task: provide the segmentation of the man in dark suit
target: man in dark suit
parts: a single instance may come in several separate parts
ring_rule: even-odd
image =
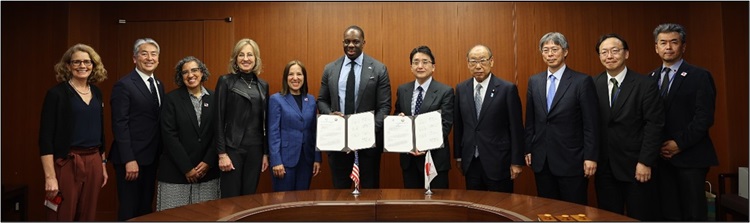
[[[449,188],[450,150],[448,138],[453,122],[453,110],[454,96],[453,89],[449,86],[439,82],[432,78],[435,68],[435,59],[429,47],[425,46],[420,46],[413,49],[410,54],[411,70],[417,80],[406,83],[398,87],[394,114],[410,116],[440,110],[441,112],[444,148],[429,150],[433,160],[438,175],[430,182],[430,188],[436,188],[447,189]],[[413,151],[408,154],[400,154],[400,160],[405,188],[424,188],[425,164],[425,152],[417,151]]]
[[[501,79],[490,73],[494,63],[491,50],[483,45],[476,45],[470,49],[467,55],[468,68],[473,77],[456,85],[455,109],[454,156],[465,178],[467,190],[484,190],[513,193],[513,181],[522,171],[524,147],[523,137],[522,108],[517,88],[513,83]]]
[[[544,197],[587,205],[588,197],[588,178],[595,174],[599,152],[599,118],[598,101],[593,80],[590,76],[575,71],[566,67],[565,60],[568,53],[568,42],[561,33],[551,32],[546,34],[540,39],[539,48],[543,59],[547,65],[547,70],[531,77],[528,82],[526,116],[526,137],[527,153],[525,158],[526,164],[531,166],[534,172],[538,195]]]
[[[686,48],[686,33],[683,27],[677,24],[661,24],[654,29],[653,33],[655,40],[655,50],[662,60],[662,65],[650,74],[653,83],[657,83],[659,87],[659,94],[663,99],[664,103],[665,123],[660,153],[662,157],[658,163],[657,180],[661,197],[661,208],[663,220],[672,221],[707,221],[707,203],[704,192],[704,182],[710,166],[718,165],[717,156],[709,134],[709,128],[713,125],[714,119],[716,92],[715,85],[710,72],[702,68],[693,66],[684,61],[682,57]]]
[[[343,47],[345,55],[326,65],[324,69],[317,103],[320,114],[329,114],[346,115],[363,112],[374,111],[375,117],[376,147],[359,151],[359,159],[360,181],[362,188],[379,188],[380,170],[380,164],[383,142],[382,128],[384,117],[390,113],[391,105],[391,90],[388,72],[385,65],[371,57],[363,54],[362,50],[365,44],[365,36],[363,30],[357,26],[349,26],[344,33]],[[329,164],[331,168],[334,188],[341,189],[350,188],[352,182],[349,177],[354,161],[354,153],[346,152],[329,152],[328,156]]]
[[[606,71],[598,75],[594,80],[599,101],[600,121],[601,128],[600,135],[600,156],[597,168],[595,181],[598,207],[602,209],[621,214],[643,221],[654,221],[656,205],[652,205],[655,194],[655,189],[652,177],[652,168],[656,163],[661,145],[661,132],[664,124],[663,117],[663,106],[657,94],[656,85],[645,76],[627,68],[625,63],[629,56],[629,48],[627,42],[617,34],[606,34],[600,38],[595,48],[600,60]]]
[[[135,40],[133,55],[133,61],[136,65],[136,69],[118,81],[113,88],[111,98],[113,131],[114,139],[110,156],[116,172],[119,205],[118,212],[118,220],[122,221],[152,212],[152,203],[156,178],[157,158],[160,154],[162,145],[160,130],[160,106],[165,95],[163,86],[153,73],[158,66],[160,49],[157,42],[149,38]]]

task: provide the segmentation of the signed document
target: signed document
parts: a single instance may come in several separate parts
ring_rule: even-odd
[[[406,153],[414,151],[423,151],[440,148],[444,147],[442,127],[442,121],[441,112],[440,110],[413,116],[387,116],[384,120],[384,151],[389,152]]]
[[[359,113],[348,115],[343,117],[336,115],[319,114],[317,118],[316,147],[318,151],[344,151],[365,149],[375,147],[375,131],[374,112],[371,111],[367,112]]]

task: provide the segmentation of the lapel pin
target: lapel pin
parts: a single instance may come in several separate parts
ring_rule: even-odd
[[[653,72],[649,75],[653,77],[655,74],[655,72]]]
[[[204,102],[203,105],[204,107],[208,107],[210,105],[208,103]]]
[[[308,98],[304,98],[304,101],[307,102],[308,100]]]
[[[102,108],[104,108],[104,103],[102,101]]]
[[[682,76],[684,77],[688,74],[686,72],[682,72],[681,75]]]
[[[493,88],[491,92],[490,97],[493,98],[494,97],[495,89]]]
[[[368,66],[368,69],[372,70],[373,68],[370,66]]]

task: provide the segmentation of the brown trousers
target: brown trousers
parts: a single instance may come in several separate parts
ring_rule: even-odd
[[[49,222],[50,221],[95,221],[99,193],[104,180],[102,162],[98,147],[86,148],[77,148],[73,147],[66,158],[59,158],[55,160],[55,168],[58,185],[59,190],[63,199],[56,212],[46,207]]]

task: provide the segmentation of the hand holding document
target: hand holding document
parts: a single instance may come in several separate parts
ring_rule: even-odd
[[[319,114],[317,120],[316,146],[318,151],[345,151],[365,149],[375,147],[375,131],[374,112],[370,111],[368,112],[359,113],[343,116],[335,115]]]
[[[384,151],[389,152],[408,153],[414,151],[423,151],[440,148],[444,147],[442,127],[442,122],[441,111],[436,111],[420,114],[416,116],[387,116],[384,120]]]

